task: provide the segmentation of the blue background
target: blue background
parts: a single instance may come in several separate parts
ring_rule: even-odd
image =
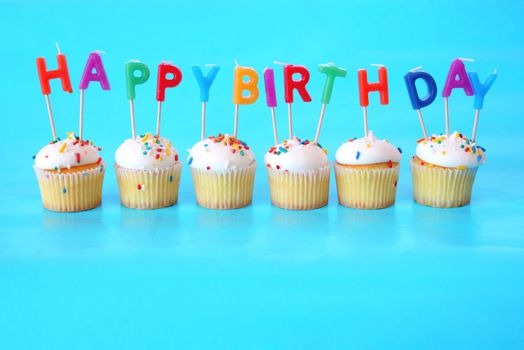
[[[192,348],[267,349],[381,348],[392,349],[493,348],[516,349],[524,348],[523,127],[524,72],[522,68],[524,50],[523,1],[323,1],[308,4],[302,1],[214,1],[157,3],[125,1],[17,2],[1,0],[0,4],[2,133],[1,148],[7,166],[0,173],[0,349]],[[396,206],[380,211],[355,211],[337,205],[333,177],[329,207],[309,212],[293,212],[271,207],[262,156],[272,141],[271,116],[263,100],[240,109],[239,136],[251,145],[259,161],[253,205],[237,211],[213,211],[196,207],[189,170],[184,165],[178,205],[164,210],[138,211],[121,208],[114,173],[109,165],[100,209],[70,215],[43,211],[30,157],[51,139],[44,99],[40,93],[34,58],[44,56],[53,68],[56,40],[68,59],[74,94],[64,94],[55,80],[51,97],[59,135],[77,130],[79,80],[89,52],[98,49],[108,52],[103,58],[113,90],[107,92],[94,85],[86,92],[85,134],[103,148],[103,158],[111,165],[116,148],[130,133],[123,64],[129,59],[137,58],[151,66],[152,79],[137,89],[136,112],[138,133],[154,130],[156,67],[163,59],[177,64],[185,74],[180,87],[167,92],[162,129],[183,156],[200,136],[199,90],[189,66],[214,62],[221,66],[208,107],[208,134],[232,131],[234,107],[231,102],[233,59],[260,72],[275,60],[307,65],[312,73],[308,87],[314,102],[294,104],[295,133],[304,138],[314,138],[324,77],[316,71],[317,64],[332,61],[348,70],[348,78],[336,80],[332,103],[328,106],[321,139],[332,161],[337,147],[346,139],[363,134],[361,110],[358,104],[357,68],[369,68],[370,80],[377,77],[370,63],[383,63],[389,68],[390,106],[380,106],[376,95],[370,99],[369,126],[380,137],[387,138],[404,150]],[[470,206],[450,210],[426,208],[413,203],[408,161],[422,135],[415,112],[410,107],[402,76],[414,66],[424,65],[442,87],[452,58],[474,57],[467,69],[478,71],[482,80],[496,66],[500,72],[480,116],[478,139],[487,150],[488,163],[479,170]],[[473,122],[473,99],[456,90],[450,98],[451,127],[470,135]],[[444,131],[443,103],[440,97],[423,112],[430,133]],[[279,104],[277,114],[280,137],[288,135],[280,67],[275,67]]]

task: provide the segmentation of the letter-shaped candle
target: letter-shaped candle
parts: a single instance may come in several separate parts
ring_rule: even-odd
[[[150,71],[148,67],[144,63],[134,60],[130,60],[132,61],[127,62],[125,66],[126,75],[127,95],[130,102],[130,110],[132,133],[132,138],[134,139],[136,135],[135,123],[134,110],[134,100],[136,96],[135,89],[136,85],[144,84],[148,80],[150,75]],[[135,76],[135,72],[139,72],[141,74],[139,76]]]
[[[146,64],[135,60],[133,60],[126,63],[125,67],[126,73],[127,95],[129,100],[134,100],[136,96],[135,89],[136,85],[144,84],[148,80],[150,75],[150,71]],[[135,72],[139,72],[141,74],[137,77]]]
[[[206,76],[204,76],[200,67],[196,65],[191,67],[200,89],[200,102],[209,102],[209,94],[210,88],[219,70],[219,66],[213,65]]]
[[[105,69],[103,65],[101,57],[99,52],[95,51],[90,53],[83,73],[81,79],[79,86],[80,94],[80,102],[79,125],[79,140],[83,140],[83,125],[84,103],[84,92],[89,86],[90,82],[94,81],[99,82],[103,90],[110,90],[110,86]]]
[[[202,104],[201,113],[201,140],[204,141],[205,137],[205,131],[206,109],[206,103],[209,102],[209,91],[212,84],[219,70],[219,66],[212,65],[207,75],[204,76],[200,67],[196,65],[192,67],[194,75],[200,88],[200,100]]]
[[[253,68],[249,67],[236,66],[234,70],[233,102],[235,105],[235,107],[234,137],[237,138],[238,127],[238,112],[240,104],[245,105],[254,103],[258,99],[259,91],[257,86],[258,80],[258,74]],[[248,92],[247,96],[242,95],[244,91]],[[247,76],[247,80],[243,79]]]
[[[428,136],[421,110],[424,107],[428,106],[435,100],[437,92],[437,88],[436,83],[433,77],[429,73],[422,71],[418,70],[414,70],[407,73],[404,77],[409,96],[411,103],[413,109],[417,110],[421,127],[423,131],[425,139],[427,140]],[[422,98],[419,96],[416,85],[416,81],[419,79],[425,82],[428,91],[426,96]]]
[[[179,85],[182,79],[182,73],[179,68],[171,64],[166,63],[162,63],[158,65],[157,86],[157,90],[156,97],[157,101],[162,102],[165,100],[165,90],[168,88],[173,88]]]
[[[496,79],[497,75],[496,70],[489,74],[484,84],[481,83],[476,72],[472,72],[468,73],[469,78],[474,91],[475,97],[474,104],[475,112],[475,116],[473,130],[471,140],[475,142],[478,123],[479,115],[480,111],[483,107],[484,98],[487,93]]]
[[[306,86],[309,80],[310,76],[309,72],[306,67],[298,65],[291,65],[289,64],[284,66],[284,83],[285,101],[288,105],[288,116],[289,134],[289,138],[292,139],[293,137],[292,108],[292,104],[294,100],[293,90],[297,90],[300,96],[304,102],[309,102],[312,100],[311,97],[306,89]],[[295,80],[293,75],[299,75],[300,77]]]
[[[323,65],[319,65],[318,69],[320,73],[326,74],[326,80],[323,91],[321,99],[322,104],[329,104],[331,97],[333,89],[334,83],[336,77],[346,77],[347,73],[345,69],[337,67],[332,64],[325,64]]]
[[[287,103],[293,103],[294,99],[293,90],[297,90],[297,91],[304,102],[309,102],[312,100],[311,97],[306,89],[306,86],[310,78],[310,74],[306,67],[299,65],[284,65],[284,79],[285,101]],[[295,74],[301,76],[297,80],[293,79]]]
[[[472,86],[467,74],[464,63],[461,59],[456,59],[452,61],[447,77],[442,93],[442,96],[446,98],[450,96],[453,89],[462,88],[467,96],[471,96],[474,94]]]
[[[360,105],[363,107],[367,107],[369,104],[369,93],[375,91],[379,92],[380,96],[380,103],[383,105],[387,105],[389,101],[388,92],[388,83],[387,72],[386,67],[382,66],[378,68],[378,75],[379,81],[374,83],[369,83],[367,77],[367,70],[363,69],[358,69],[358,75],[360,98]]]
[[[331,63],[323,65],[319,65],[318,69],[320,73],[326,74],[326,80],[323,91],[321,99],[322,105],[318,124],[315,139],[315,143],[318,143],[319,138],[322,124],[327,104],[329,104],[334,84],[335,77],[345,77],[347,73],[345,69],[340,68]]]
[[[66,57],[60,51],[58,44],[56,44],[58,53],[56,56],[58,67],[56,70],[47,70],[45,59],[41,57],[36,59],[36,63],[42,92],[45,97],[47,108],[53,140],[56,140],[57,138],[53,115],[49,95],[51,93],[50,80],[55,79],[60,79],[62,84],[62,89],[67,92],[72,93],[72,89],[68,69]]]
[[[90,82],[96,81],[100,83],[102,90],[110,90],[110,86],[104,66],[102,62],[101,55],[96,51],[90,53],[79,85],[79,90],[86,90],[89,86]]]
[[[234,84],[233,99],[233,103],[237,105],[243,104],[245,105],[254,103],[258,99],[259,93],[257,86],[258,80],[258,74],[253,68],[249,67],[245,67],[237,66],[234,71]],[[244,90],[248,92],[248,96],[244,96],[243,94]],[[244,76],[248,78],[248,81],[244,80]]]
[[[360,97],[360,104],[363,108],[364,126],[365,136],[367,136],[369,131],[368,127],[367,108],[369,104],[369,93],[374,91],[379,92],[380,96],[380,103],[383,105],[387,105],[389,101],[388,92],[388,84],[387,71],[385,66],[380,66],[378,69],[378,75],[379,81],[374,83],[369,83],[367,77],[367,70],[363,69],[358,69],[358,78]]]
[[[442,93],[442,97],[444,98],[445,116],[445,122],[446,134],[448,137],[450,133],[449,120],[449,115],[448,98],[451,94],[452,90],[456,88],[462,88],[467,96],[472,96],[474,93],[465,68],[464,62],[460,59],[456,59],[452,61],[447,77]]]
[[[270,68],[265,68],[263,73],[264,75],[265,88],[266,94],[266,98],[267,106],[270,108],[272,116],[272,120],[274,135],[274,140],[276,146],[278,143],[278,137],[276,125],[275,107],[277,106],[276,92],[275,88],[274,75],[274,70]]]
[[[166,63],[162,63],[158,65],[157,83],[157,87],[156,98],[158,102],[157,115],[157,123],[156,136],[159,137],[160,136],[161,114],[161,109],[162,103],[165,99],[165,90],[168,88],[173,88],[179,85],[182,79],[182,74],[179,68],[171,64]]]
[[[42,91],[43,95],[47,95],[51,94],[50,81],[54,79],[60,79],[61,81],[63,91],[71,93],[73,92],[69,75],[67,62],[66,58],[64,54],[59,53],[56,56],[58,67],[56,70],[47,70],[45,58],[41,57],[36,59],[36,63],[37,67]]]

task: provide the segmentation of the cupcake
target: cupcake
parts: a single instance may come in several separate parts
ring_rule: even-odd
[[[433,135],[429,140],[423,139],[419,140],[416,149],[416,155],[412,158],[410,163],[413,180],[414,198],[417,203],[429,206],[443,208],[459,207],[469,204],[473,185],[478,167],[485,162],[485,149],[456,131],[450,135]]]
[[[336,153],[335,172],[339,203],[347,207],[362,209],[377,209],[389,207],[394,204],[399,173],[399,163],[401,159],[401,150],[385,140],[378,140],[371,130],[366,137],[350,139],[339,147]]]
[[[167,138],[153,136],[150,132],[146,134],[125,140],[118,148],[115,155],[115,169],[119,187],[121,204],[126,207],[138,209],[153,209],[167,207],[177,203],[182,164],[179,160],[178,153]]]
[[[100,149],[88,140],[80,140],[70,131],[66,140],[55,140],[43,147],[34,158],[34,168],[39,184],[43,205],[47,209],[59,212],[74,212],[92,209],[100,205],[102,196],[102,188],[105,169],[105,164],[99,154]]]
[[[286,209],[301,210],[313,209],[322,207],[328,204],[330,165],[327,156],[327,151],[318,144],[307,140],[302,141],[298,137],[293,137],[269,149],[264,158],[267,169],[270,188],[271,201],[275,206]]]
[[[253,153],[245,142],[227,134],[212,136],[196,143],[189,151],[188,163],[193,180],[197,203],[202,207],[214,209],[231,209],[244,207],[251,204],[256,167],[256,161]]]

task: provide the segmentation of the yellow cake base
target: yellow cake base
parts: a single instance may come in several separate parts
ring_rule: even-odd
[[[338,197],[339,203],[347,207],[362,209],[379,209],[389,207],[395,203],[397,185],[400,167],[398,163],[392,163],[391,168],[385,163],[361,166],[356,166],[342,165],[335,162],[335,173]]]
[[[121,167],[115,164],[115,170],[119,187],[121,204],[126,207],[137,209],[156,209],[171,206],[177,203],[179,190],[179,186],[182,167],[182,163],[179,162],[170,167],[153,169],[130,169]]]
[[[316,170],[296,172],[286,172],[277,170],[267,167],[270,190],[272,204],[281,208],[295,210],[306,210],[319,208],[325,206],[328,202],[331,164]]]
[[[87,210],[95,208],[101,204],[102,196],[102,189],[105,170],[105,163],[103,163],[84,167],[80,170],[76,171],[72,168],[65,172],[45,170],[34,167],[40,189],[43,205],[46,209],[59,212],[75,212]]]
[[[441,167],[422,162],[415,158],[410,161],[413,182],[414,200],[418,203],[429,206],[441,208],[448,208],[464,206],[470,203],[472,188],[476,174],[478,168],[466,168],[462,169]]]
[[[206,208],[215,209],[232,209],[241,208],[250,205],[252,201],[253,190],[256,168],[256,162],[244,168],[232,169],[224,171],[215,171],[190,167],[194,185],[196,198],[198,205]]]

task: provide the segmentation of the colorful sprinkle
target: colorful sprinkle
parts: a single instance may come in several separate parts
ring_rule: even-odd
[[[173,177],[171,174],[169,177],[169,181],[172,182],[173,181]]]
[[[193,161],[193,157],[189,157],[188,161],[188,165],[191,165]]]
[[[63,153],[66,148],[67,144],[67,143],[64,142],[60,147],[59,149],[59,153]]]
[[[357,161],[360,157],[360,153],[361,155],[360,151],[357,151],[356,156]]]
[[[138,184],[137,186],[137,190],[141,190],[142,188],[141,184]]]
[[[64,194],[67,192],[66,188],[63,188],[62,191],[63,195]]]

